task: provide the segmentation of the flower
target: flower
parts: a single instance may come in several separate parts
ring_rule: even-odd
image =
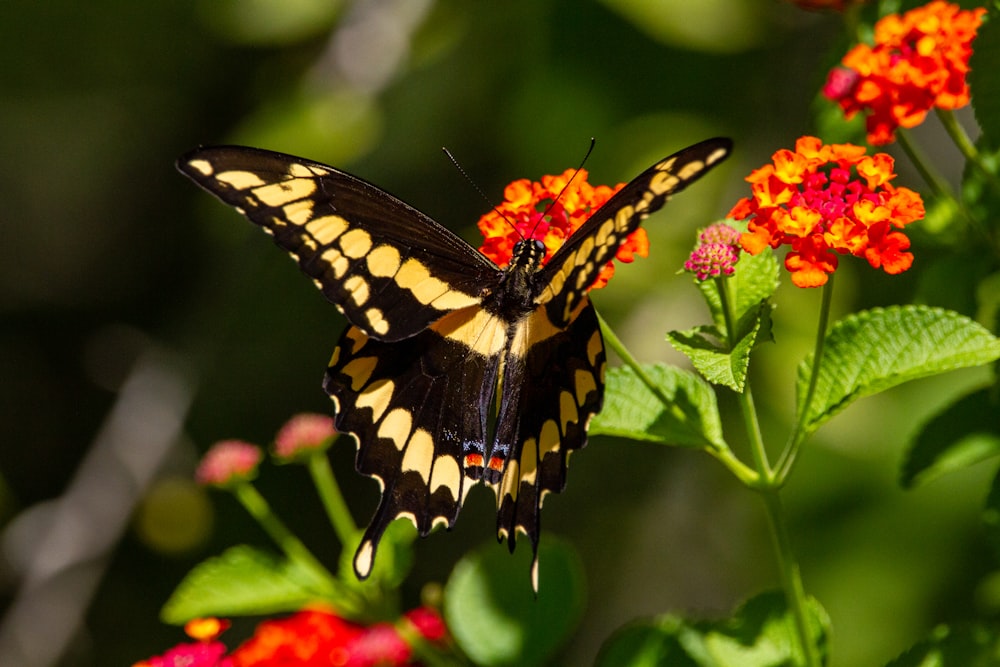
[[[790,246],[785,262],[794,284],[800,287],[822,286],[838,265],[837,253],[864,257],[873,268],[880,268],[890,274],[897,274],[909,269],[914,256],[907,252],[910,240],[899,230],[924,216],[923,202],[917,192],[890,184],[895,177],[893,157],[885,154],[866,155],[865,148],[849,144],[824,145],[818,138],[806,136],[798,140],[794,151],[783,149],[773,154],[771,163],[753,171],[746,179],[751,185],[752,196],[739,200],[728,215],[735,219],[748,219],[748,232],[741,236],[740,245],[748,253],[757,254],[767,247]]]
[[[716,223],[703,230],[699,235],[699,243],[683,266],[685,270],[694,273],[699,281],[732,275],[739,257],[739,243],[741,235],[737,230],[723,223]]]
[[[364,628],[323,610],[311,609],[298,612],[286,618],[265,620],[259,624],[253,636],[232,652],[232,667],[276,667],[283,665],[302,667],[326,667],[347,665],[351,655],[348,649],[349,643],[363,634]]]
[[[259,447],[239,440],[226,440],[214,444],[202,459],[197,468],[195,475],[197,482],[203,485],[225,486],[252,479],[256,474],[257,468],[262,458],[262,453]]]
[[[161,656],[156,656],[133,664],[133,667],[234,667],[231,659],[225,656],[226,646],[215,639],[229,626],[228,622],[215,619],[197,619],[185,625],[185,632],[191,637],[200,641],[193,643],[184,643],[176,645]]]
[[[332,418],[325,415],[310,413],[302,413],[291,418],[279,431],[275,438],[274,447],[274,454],[281,459],[293,459],[328,447],[337,433]]]
[[[875,23],[874,46],[859,43],[841,59],[843,67],[832,70],[823,91],[825,96],[839,104],[849,119],[861,110],[867,113],[866,124],[869,144],[878,145],[893,142],[895,129],[913,127],[921,123],[930,109],[957,109],[969,103],[969,91],[966,79],[972,41],[987,9],[962,10],[959,6],[938,0],[900,15],[891,13]]]
[[[587,170],[567,170],[558,176],[546,175],[538,182],[521,179],[510,183],[505,189],[503,202],[493,210],[481,217],[478,226],[484,238],[480,251],[503,268],[509,263],[515,244],[524,239],[537,239],[542,241],[547,251],[543,263],[599,208],[624,186],[622,182],[613,188],[606,186],[591,186],[587,181]],[[645,231],[640,228],[633,232],[618,249],[616,257],[619,261],[630,263],[636,255],[647,257],[649,244]],[[603,287],[613,275],[614,265],[609,261],[599,274],[591,289]]]

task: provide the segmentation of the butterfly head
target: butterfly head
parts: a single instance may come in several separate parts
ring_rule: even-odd
[[[525,238],[514,245],[508,271],[523,271],[528,273],[532,273],[538,269],[545,257],[546,253],[546,247],[541,240],[530,238]]]

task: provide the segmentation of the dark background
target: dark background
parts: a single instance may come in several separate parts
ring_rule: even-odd
[[[184,639],[178,629],[160,624],[156,612],[191,565],[238,542],[268,543],[257,527],[226,496],[205,493],[189,482],[197,458],[213,441],[234,436],[264,444],[293,412],[331,410],[319,382],[343,320],[264,235],[183,179],[172,167],[177,155],[201,143],[241,143],[294,153],[349,170],[400,196],[471,240],[484,203],[439,150],[446,145],[485,193],[498,200],[506,182],[574,167],[596,136],[588,167],[592,184],[626,181],[660,157],[711,135],[732,136],[735,157],[648,222],[652,256],[623,269],[593,300],[640,359],[676,361],[662,333],[703,323],[706,314],[688,276],[676,275],[697,228],[724,214],[747,189],[742,177],[801,134],[814,131],[815,96],[844,43],[837,15],[807,13],[775,0],[575,2],[571,0],[338,2],[324,0],[35,2],[7,0],[0,7],[0,514],[3,523],[0,609],[22,608],[39,590],[54,597],[56,613],[27,617],[51,648],[67,637],[60,665],[127,665]],[[975,584],[990,565],[977,513],[989,471],[975,470],[908,492],[895,485],[905,442],[935,409],[984,376],[970,371],[912,385],[854,406],[809,442],[786,496],[807,588],[833,616],[833,665],[878,664],[895,655],[939,622],[961,619],[975,607]],[[577,636],[559,659],[565,664],[588,664],[610,631],[635,617],[668,611],[719,616],[749,595],[778,584],[760,502],[706,455],[597,437],[573,462],[567,490],[545,503],[545,526],[579,548],[588,576],[588,610]],[[786,283],[777,295],[776,342],[760,359],[755,388],[774,450],[783,442],[793,402],[794,367],[811,345],[820,292],[795,290]],[[435,534],[417,545],[417,566],[403,594],[413,606],[426,582],[441,581],[464,550],[493,538],[493,496],[476,490],[452,534]],[[112,441],[110,459],[94,454],[127,379],[149,368],[179,384],[169,400],[181,430],[161,459],[154,451],[171,423],[143,416]],[[265,467],[259,487],[323,560],[333,561],[338,547],[301,469]],[[892,279],[843,260],[836,312],[913,300],[914,274]],[[377,501],[376,483],[353,474],[351,448],[344,444],[331,457],[358,523],[366,522]],[[14,643],[10,613],[0,628],[0,656]],[[25,570],[48,573],[37,586],[24,584]],[[157,413],[155,399],[124,414]],[[942,169],[959,156],[940,152]],[[904,172],[900,184],[922,186]]]

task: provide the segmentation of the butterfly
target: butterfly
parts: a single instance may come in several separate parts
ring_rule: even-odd
[[[370,574],[380,539],[391,521],[405,516],[424,537],[437,526],[453,527],[468,491],[480,481],[491,487],[497,496],[497,532],[513,552],[518,531],[528,536],[535,554],[530,574],[536,591],[541,505],[546,494],[564,490],[569,454],[585,445],[590,418],[602,408],[605,352],[596,313],[586,293],[598,274],[641,221],[728,156],[732,141],[716,137],[688,147],[654,164],[611,197],[543,264],[545,246],[530,237],[515,244],[510,264],[503,269],[442,225],[385,191],[353,175],[310,160],[254,148],[231,146],[197,148],[178,159],[178,170],[269,233],[349,321],[328,364],[323,384],[336,406],[335,427],[357,441],[356,470],[379,481],[382,496],[354,557],[355,574],[363,580]]]

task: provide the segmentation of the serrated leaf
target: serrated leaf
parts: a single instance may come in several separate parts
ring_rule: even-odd
[[[327,596],[315,588],[315,578],[294,563],[246,545],[240,545],[229,549],[219,556],[207,559],[192,569],[177,587],[161,611],[161,619],[167,623],[180,624],[197,617],[255,615],[297,610],[307,603]]]
[[[521,548],[511,555],[492,542],[470,552],[457,563],[445,587],[443,610],[447,626],[456,642],[475,664],[487,666],[525,665],[543,665],[574,628],[582,613],[585,600],[583,589],[585,577],[578,557],[569,545],[546,533],[539,543],[539,589],[536,597],[528,580],[532,555],[530,548]]]
[[[951,311],[921,306],[899,306],[860,312],[837,322],[827,334],[824,354],[818,373],[815,392],[807,412],[804,404],[812,362],[812,354],[799,365],[797,388],[797,415],[805,433],[810,433],[859,398],[877,393],[911,380],[961,368],[975,366],[990,362],[1000,357],[1000,341],[982,326],[970,319]]]
[[[800,662],[795,648],[798,644],[794,620],[788,611],[784,594],[779,591],[764,592],[747,601],[729,618],[716,621],[691,621],[670,615],[627,627],[610,638],[601,648],[595,667],[665,667],[669,666],[722,667],[786,667]],[[807,602],[807,622],[811,639],[820,655],[821,662],[825,664],[828,651],[829,619],[826,613],[814,599]]]
[[[986,459],[1000,455],[1000,408],[991,391],[984,389],[963,397],[935,416],[925,424],[909,449],[902,469],[901,484],[907,487],[929,481],[947,473],[962,469]]]
[[[889,667],[994,667],[1000,655],[1000,634],[997,629],[983,625],[956,627],[940,626],[934,629],[929,638],[919,643],[885,666]]]
[[[661,364],[641,366],[645,373],[668,401],[668,406],[628,367],[611,368],[607,374],[604,407],[592,420],[588,431],[590,435],[610,435],[681,446],[726,448],[715,395],[711,386],[690,372]]]
[[[684,332],[674,331],[667,334],[668,340],[674,348],[689,358],[694,366],[705,379],[714,384],[720,384],[741,393],[744,388],[749,367],[750,353],[755,344],[761,319],[756,318],[752,327],[742,335],[730,352],[719,339],[720,333],[713,327],[700,327]]]
[[[974,112],[978,123],[986,135],[992,139],[994,145],[1000,144],[1000,70],[995,66],[1000,60],[1000,27],[995,11],[991,17],[978,28],[977,35],[972,44],[973,53],[970,58],[970,70],[968,77]]]

